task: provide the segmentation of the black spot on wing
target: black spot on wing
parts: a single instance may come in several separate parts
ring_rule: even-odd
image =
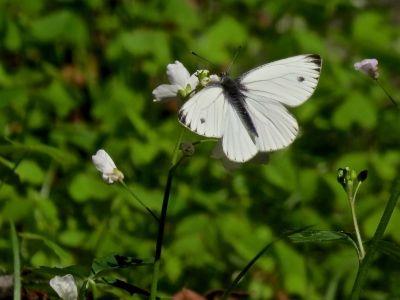
[[[302,82],[306,79],[302,76],[300,76],[296,79],[300,82]]]
[[[206,120],[203,118],[201,118],[200,121],[202,124],[205,123]]]

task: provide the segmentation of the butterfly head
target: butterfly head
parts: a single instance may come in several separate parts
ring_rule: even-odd
[[[227,72],[223,71],[222,73],[221,71],[221,80],[222,80],[227,77],[229,77],[229,74]]]

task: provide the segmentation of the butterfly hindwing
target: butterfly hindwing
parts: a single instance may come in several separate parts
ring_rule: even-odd
[[[231,161],[240,162],[244,162],[255,156],[257,153],[257,148],[252,139],[249,133],[241,121],[238,115],[232,106],[228,106],[227,111],[227,115],[225,128],[222,142],[223,150],[226,155]]]

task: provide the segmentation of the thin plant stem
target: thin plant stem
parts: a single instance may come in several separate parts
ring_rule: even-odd
[[[93,299],[96,300],[98,299],[98,293],[96,284],[93,280],[89,280],[89,283],[91,288]]]
[[[14,300],[20,300],[21,298],[21,287],[20,266],[19,245],[18,238],[14,224],[11,220],[10,222],[11,232],[12,246],[13,250],[14,268]]]
[[[356,234],[358,246],[360,251],[359,258],[360,261],[363,260],[363,259],[365,255],[365,251],[363,245],[359,228],[355,211],[355,197],[353,197],[349,195],[348,197],[349,199],[351,210],[352,217]]]
[[[120,182],[134,198],[155,218],[155,221],[156,219],[159,223],[159,220],[155,214],[140,200],[140,198],[135,195],[126,185],[123,180],[120,180]]]
[[[191,143],[194,145],[195,145],[206,142],[218,142],[218,139],[206,139],[198,141]]]
[[[393,103],[395,105],[400,109],[400,107],[388,93],[376,78],[376,81],[382,89]]]
[[[175,148],[173,154],[173,155],[170,166],[171,168],[176,164],[178,156],[180,144],[182,143],[183,138],[186,131],[186,127],[183,127],[182,125],[179,136],[176,142]]]
[[[156,298],[158,279],[161,255],[163,239],[165,223],[169,199],[172,183],[173,176],[176,169],[185,157],[183,155],[178,162],[170,168],[165,189],[162,207],[160,218],[158,233],[156,247],[154,263],[152,284],[151,289],[150,300],[155,300]]]
[[[372,239],[367,252],[359,268],[351,294],[349,300],[359,300],[359,295],[365,283],[369,268],[372,262],[374,256],[377,250],[379,244],[389,222],[393,212],[396,206],[398,199],[400,195],[400,175],[398,175],[395,181],[391,194],[381,219],[376,231]]]

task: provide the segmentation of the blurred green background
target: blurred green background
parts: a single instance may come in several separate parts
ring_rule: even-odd
[[[177,109],[174,103],[154,104],[151,93],[159,84],[167,83],[166,66],[178,59],[192,73],[199,69],[210,69],[211,75],[227,69],[239,45],[241,50],[230,72],[233,77],[264,63],[299,54],[316,53],[323,57],[322,75],[316,92],[304,105],[291,110],[299,122],[300,133],[296,141],[286,149],[273,153],[268,167],[245,163],[242,169],[231,173],[225,171],[220,161],[209,159],[213,143],[199,144],[193,158],[184,162],[179,168],[174,179],[167,221],[159,286],[161,295],[172,295],[184,287],[203,293],[211,289],[226,288],[235,276],[259,250],[285,230],[311,225],[316,229],[354,231],[347,197],[336,179],[337,168],[347,166],[358,171],[369,169],[369,177],[358,193],[356,207],[364,241],[372,237],[389,196],[392,182],[400,168],[400,140],[399,111],[374,81],[354,69],[353,64],[365,58],[376,58],[379,62],[380,81],[394,98],[400,101],[400,22],[398,1],[340,0],[211,1],[181,0],[160,1],[86,0],[1,0],[0,6],[0,128],[4,134],[0,144],[1,179],[9,178],[0,190],[0,268],[2,273],[12,273],[12,253],[8,221],[13,219],[20,234],[23,267],[83,265],[89,269],[92,259],[112,251],[132,257],[150,257],[154,255],[157,225],[152,218],[119,184],[107,187],[90,159],[98,149],[105,149],[125,176],[125,182],[154,212],[159,213],[170,160],[181,126],[177,119]],[[356,253],[350,246],[334,243],[300,245],[282,241],[269,250],[256,264],[237,288],[251,293],[251,299],[344,299],[350,292],[358,266]],[[400,262],[377,254],[364,293],[364,299],[400,299]],[[143,267],[118,271],[118,277],[149,291],[152,268]],[[385,235],[386,240],[400,244],[400,210],[396,209]],[[105,299],[128,299],[128,293],[102,289],[101,296]],[[20,178],[19,185],[8,170],[23,158],[16,171]],[[191,55],[192,50],[218,65],[218,69]],[[184,140],[195,141],[201,138],[188,132]],[[34,280],[34,274],[24,280]]]

